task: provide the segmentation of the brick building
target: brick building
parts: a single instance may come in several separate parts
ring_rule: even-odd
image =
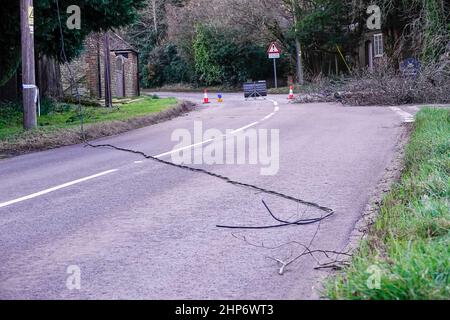
[[[79,92],[81,95],[93,98],[104,98],[105,87],[104,48],[104,34],[92,33],[85,41],[84,50],[80,56],[70,63],[72,74],[76,81]],[[112,97],[125,97],[140,96],[140,91],[139,83],[138,52],[131,45],[114,32],[109,32],[110,52],[110,67],[111,89]],[[71,85],[71,80],[68,69],[62,66],[61,70],[62,74],[62,80],[64,93],[68,95],[75,94],[75,89]]]

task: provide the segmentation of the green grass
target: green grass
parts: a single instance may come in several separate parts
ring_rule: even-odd
[[[427,299],[450,299],[450,123],[450,110],[426,108],[418,114],[415,130],[407,147],[405,157],[405,168],[401,180],[384,199],[379,215],[367,238],[353,258],[350,266],[337,276],[329,279],[326,285],[326,295],[332,299],[412,299],[416,300]],[[377,266],[381,272],[379,288],[370,289],[366,282],[373,275],[368,272],[370,266]]]
[[[177,101],[173,98],[160,99],[148,97],[143,97],[142,100],[114,107],[110,109],[101,107],[82,107],[83,120],[85,124],[123,120],[139,117],[158,112],[175,105]],[[49,101],[44,101],[41,107],[42,115],[38,119],[38,130],[50,131],[67,128],[72,128],[80,125],[80,117],[77,105],[60,103],[53,103]],[[11,104],[0,105],[0,140],[13,140],[21,137],[25,133],[22,127],[22,115],[21,106],[16,103],[9,103]]]

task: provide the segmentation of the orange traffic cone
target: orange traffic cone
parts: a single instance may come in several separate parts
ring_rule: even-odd
[[[209,102],[207,91],[205,88],[204,93],[203,105],[204,104],[208,104]]]
[[[290,91],[288,97],[288,99],[293,100],[291,99],[295,99],[294,98],[293,86],[290,86]]]

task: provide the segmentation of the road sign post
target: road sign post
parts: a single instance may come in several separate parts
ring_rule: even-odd
[[[273,61],[274,75],[274,80],[275,88],[279,87],[278,86],[277,80],[277,76],[276,59],[279,59],[281,54],[281,51],[275,42],[272,42],[269,47],[267,52],[268,54],[269,59],[272,59]]]
[[[276,58],[273,58],[274,74],[274,78],[275,88],[278,88],[277,79],[277,75],[276,62]]]

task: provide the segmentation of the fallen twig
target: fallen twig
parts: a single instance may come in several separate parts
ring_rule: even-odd
[[[347,252],[343,252],[332,250],[326,250],[316,249],[312,250],[306,245],[302,243],[296,241],[292,241],[271,247],[264,245],[264,243],[259,244],[253,243],[246,238],[245,235],[239,236],[233,233],[232,232],[232,236],[240,240],[245,242],[250,245],[255,247],[262,248],[270,250],[279,249],[286,246],[294,244],[302,247],[306,250],[292,259],[289,257],[287,262],[286,259],[281,259],[268,256],[265,258],[276,261],[280,265],[279,274],[282,275],[284,274],[286,267],[293,263],[302,257],[308,255],[312,257],[316,262],[320,266],[313,268],[315,269],[330,268],[334,265],[340,265],[342,266],[346,264],[346,260],[337,260],[337,256],[338,257],[342,255],[349,257],[353,256]],[[333,260],[325,263],[321,263],[319,259],[314,254],[322,254],[328,259]],[[336,259],[332,259],[331,255],[336,255]]]

